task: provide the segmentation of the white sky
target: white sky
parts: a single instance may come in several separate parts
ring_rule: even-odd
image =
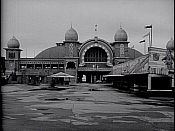
[[[139,41],[143,39],[143,35],[147,33],[150,29],[144,29],[144,26],[151,24],[153,25],[153,46],[163,48],[165,48],[168,41],[172,36],[174,40],[174,0],[2,0],[1,6],[2,10],[1,20],[1,55],[5,57],[5,52],[2,48],[7,47],[7,43],[9,39],[11,39],[13,35],[19,40],[20,44],[20,48],[23,49],[22,53],[22,57],[30,57],[34,57],[34,51],[36,55],[43,50],[56,45],[55,43],[64,41],[65,32],[69,29],[72,21],[73,27],[78,32],[79,36],[79,41],[82,42],[94,37],[95,31],[94,31],[96,23],[98,26],[98,37],[99,37],[109,42],[113,42],[115,33],[119,28],[121,23],[122,28],[126,31],[128,35],[129,47],[134,45],[136,49],[143,53],[144,52],[144,48],[143,44],[139,44]],[[146,42],[148,43],[148,38],[146,38]]]

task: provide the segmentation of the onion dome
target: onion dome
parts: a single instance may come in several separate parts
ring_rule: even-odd
[[[174,41],[171,37],[171,40],[169,40],[166,46],[167,50],[174,50]]]
[[[10,39],[7,44],[8,48],[19,48],[20,46],[19,41],[13,36],[14,37]]]
[[[65,41],[78,41],[78,34],[75,29],[72,28],[72,25],[71,27],[65,34]]]
[[[117,41],[127,41],[127,37],[128,38],[126,31],[125,33],[125,29],[124,31],[120,26],[120,29],[115,33],[114,40]]]

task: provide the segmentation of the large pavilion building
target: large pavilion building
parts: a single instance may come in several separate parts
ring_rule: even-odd
[[[74,78],[71,78],[71,82],[82,82],[82,81],[90,83],[94,83],[99,80],[100,82],[105,78],[102,76],[110,74],[114,66],[136,58],[142,56],[142,53],[134,49],[129,48],[128,43],[129,45],[128,36],[126,31],[120,27],[118,31],[115,33],[113,42],[108,42],[96,36],[83,42],[78,42],[78,34],[76,30],[71,27],[65,34],[65,39],[63,42],[57,43],[54,47],[50,47],[47,49],[39,53],[36,57],[32,58],[21,58],[20,54],[22,50],[20,48],[20,44],[18,40],[14,37],[8,41],[6,50],[6,58],[5,62],[6,72],[5,71],[6,76],[10,76],[9,78],[9,82],[24,83],[48,83],[48,76],[60,72],[64,72],[74,76]]]

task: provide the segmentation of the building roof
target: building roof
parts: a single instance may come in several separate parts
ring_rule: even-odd
[[[35,58],[45,59],[46,58],[64,58],[65,56],[65,46],[57,46],[53,47],[46,49],[38,54]]]
[[[70,78],[75,77],[71,75],[66,73],[60,72],[59,73],[53,74],[49,76],[46,77],[50,77],[61,78]]]
[[[134,49],[128,48],[128,57],[131,58],[135,58],[139,57],[143,55],[142,53]]]
[[[65,46],[57,46],[53,47],[46,49],[38,54],[35,58],[41,59],[54,58],[64,58],[65,56]],[[142,56],[143,54],[138,51],[134,49],[128,48],[128,57],[131,58],[136,58]]]

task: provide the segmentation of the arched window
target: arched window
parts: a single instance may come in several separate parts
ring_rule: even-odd
[[[106,51],[99,47],[93,47],[88,50],[87,51],[85,54],[85,58],[84,56],[85,59],[85,62],[107,62],[107,53],[105,52]]]

